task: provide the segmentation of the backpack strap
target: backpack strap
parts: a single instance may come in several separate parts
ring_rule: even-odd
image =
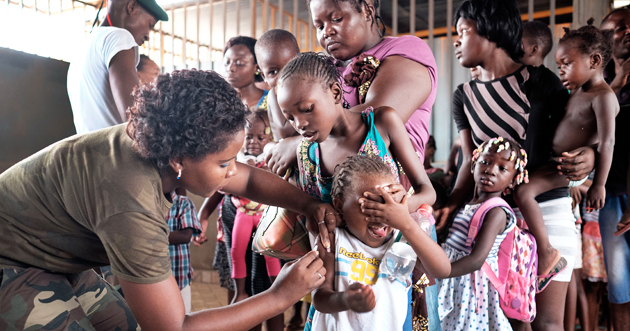
[[[497,290],[499,290],[504,282],[501,282],[489,265],[488,262],[484,262],[481,269],[487,277]]]
[[[488,211],[495,207],[506,207],[511,209],[505,200],[499,197],[495,197],[489,199],[482,203],[480,207],[474,213],[469,226],[468,235],[466,243],[467,247],[471,246],[477,235],[479,230],[482,226],[483,220]]]

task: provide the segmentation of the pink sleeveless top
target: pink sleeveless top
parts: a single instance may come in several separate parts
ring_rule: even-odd
[[[431,50],[427,44],[421,39],[413,36],[402,36],[400,37],[386,37],[377,45],[364,53],[374,56],[380,61],[382,61],[389,56],[398,55],[417,62],[427,67],[431,81],[431,91],[427,99],[414,113],[409,119],[405,125],[413,145],[423,161],[424,155],[425,144],[429,136],[429,123],[432,107],[436,97],[438,75],[436,62]],[[359,94],[357,88],[344,85],[343,86],[345,94],[344,97],[351,107],[353,107],[359,104]],[[352,71],[352,66],[338,68],[342,77],[348,74]]]

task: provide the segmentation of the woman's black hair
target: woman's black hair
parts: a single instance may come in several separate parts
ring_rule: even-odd
[[[366,8],[372,5],[374,9],[372,16],[371,14],[372,20],[372,25],[376,23],[377,24],[378,32],[382,38],[385,34],[386,30],[385,25],[381,17],[378,12],[380,5],[380,0],[371,0],[372,4],[368,3],[368,0],[331,0],[338,6],[340,1],[343,2],[349,2],[355,9],[358,13],[362,13],[364,8]],[[311,0],[307,0],[307,4],[310,12],[310,4]]]
[[[589,25],[583,26],[576,30],[572,30],[568,28],[564,28],[566,34],[559,40],[559,45],[569,43],[583,54],[588,56],[598,53],[601,55],[603,68],[611,60],[613,44],[612,37],[615,30],[601,30],[592,25],[595,19],[591,18],[586,22]]]
[[[237,36],[232,38],[226,43],[223,54],[225,55],[228,49],[234,46],[239,45],[245,45],[253,56],[254,64],[257,64],[257,60],[255,52],[255,47],[257,40],[253,38],[245,36]],[[262,82],[263,80],[262,76],[258,72],[255,76],[255,82]]]
[[[334,64],[333,58],[324,54],[312,52],[305,52],[299,54],[288,62],[279,74],[278,86],[289,79],[300,78],[321,83],[323,86],[328,87],[330,83],[336,81],[341,83],[341,77]]]
[[[509,56],[516,62],[520,62],[524,54],[522,47],[522,20],[518,9],[514,0],[465,0],[457,10],[454,17],[454,25],[461,18],[473,20],[477,22],[477,34],[496,44],[500,48],[506,51]]]
[[[199,71],[193,69],[177,71],[159,76],[155,83],[134,89],[133,95],[135,100],[134,104],[129,110],[129,121],[127,127],[127,133],[133,141],[133,147],[141,156],[154,162],[159,169],[168,168],[170,159],[185,157],[199,159],[207,155],[223,151],[234,138],[235,134],[243,130],[249,110],[242,102],[236,90],[229,85],[221,76],[212,71]]]

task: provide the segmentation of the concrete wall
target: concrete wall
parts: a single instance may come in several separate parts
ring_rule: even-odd
[[[66,89],[66,79],[69,63],[25,53],[4,48],[0,48],[0,143],[0,172],[41,149],[59,140],[75,134],[71,109]]]

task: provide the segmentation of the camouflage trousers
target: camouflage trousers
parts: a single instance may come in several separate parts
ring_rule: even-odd
[[[19,269],[5,268],[0,270],[0,330],[141,330],[126,302],[119,293],[92,270],[72,274],[54,273],[35,268]]]

